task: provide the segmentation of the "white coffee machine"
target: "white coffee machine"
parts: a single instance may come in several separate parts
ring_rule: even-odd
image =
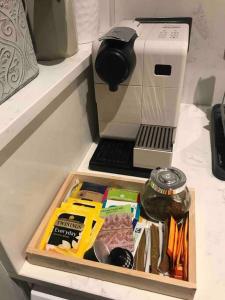
[[[179,112],[190,34],[190,18],[179,19],[143,19],[123,21],[93,43],[93,61],[95,92],[97,106],[100,137],[105,140],[133,141],[133,152],[132,163],[134,167],[149,169],[157,167],[169,167],[171,163]]]

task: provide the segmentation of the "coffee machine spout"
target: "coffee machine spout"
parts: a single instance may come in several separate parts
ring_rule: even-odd
[[[116,92],[118,89],[118,85],[113,84],[109,84],[109,90],[112,92]]]

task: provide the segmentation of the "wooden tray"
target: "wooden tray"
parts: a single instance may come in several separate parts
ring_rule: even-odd
[[[122,187],[138,191],[143,192],[144,188],[143,180],[138,181],[132,178],[128,180],[125,180],[120,177],[113,177],[109,175],[102,177],[98,175],[92,176],[86,173],[76,173],[68,176],[64,183],[58,192],[55,198],[34,235],[26,250],[27,258],[28,261],[33,264],[60,270],[78,274],[99,279],[129,286],[154,292],[168,295],[184,299],[192,299],[196,289],[196,256],[195,233],[195,219],[194,196],[194,192],[191,190],[191,196],[192,200],[189,215],[189,277],[188,281],[184,281],[134,270],[114,266],[82,259],[78,259],[64,256],[60,254],[53,253],[38,250],[38,246],[45,229],[52,214],[56,207],[59,207],[71,188],[74,184],[77,178],[81,181],[88,181],[96,183],[99,183],[111,186]]]

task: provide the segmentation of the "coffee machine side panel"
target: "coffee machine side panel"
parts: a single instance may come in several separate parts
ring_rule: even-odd
[[[180,94],[180,88],[172,88],[150,87],[143,87],[143,94],[142,117],[142,124],[146,124],[164,126],[176,127],[177,125],[180,107],[180,100],[179,102]]]
[[[100,136],[109,137],[115,137],[127,139],[135,139],[140,123],[141,125],[142,95],[142,86],[132,86],[120,85],[118,90],[115,92],[110,92],[105,84],[96,84],[95,89],[99,123],[100,127]]]
[[[184,45],[180,42],[174,43],[174,44],[162,42],[147,41],[145,46],[144,63],[144,86],[155,86],[164,88],[171,87],[182,87],[186,64],[187,50],[187,45],[188,44]]]
[[[144,67],[144,49],[145,41],[139,38],[137,38],[134,44],[134,50],[136,57],[136,65],[131,75],[127,80],[122,83],[124,85],[138,85],[138,86],[142,85],[143,81]],[[97,40],[93,42],[92,47],[92,58],[94,77],[94,82],[96,83],[100,83],[105,84],[99,77],[95,69],[95,63],[99,47],[100,47],[101,43],[101,42]]]
[[[100,121],[99,121],[99,125],[100,135],[101,138],[108,138],[117,139],[130,140],[134,141],[136,138],[139,128],[139,124],[131,123],[108,122]]]
[[[185,71],[188,46],[189,31],[187,24],[175,25],[163,25],[157,24],[154,29],[149,35],[145,45],[144,58],[144,74],[143,93],[142,124],[148,124],[177,127],[178,118]]]
[[[135,85],[142,86],[143,82],[144,66],[144,51],[145,41],[139,38],[137,38],[134,44],[134,50],[136,57],[136,65],[134,70],[132,74],[127,80],[122,83],[125,85]]]

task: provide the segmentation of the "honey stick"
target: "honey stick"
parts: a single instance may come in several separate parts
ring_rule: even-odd
[[[168,241],[169,237],[168,220],[167,220],[164,225],[163,237],[163,241],[162,258],[159,267],[159,268],[162,273],[166,273],[169,272],[169,258],[167,253]]]
[[[137,250],[136,252],[135,259],[135,269],[139,271],[143,271],[144,273],[145,269],[144,257],[146,242],[146,237],[145,233],[143,233]]]
[[[151,230],[151,273],[155,274],[159,274],[158,268],[159,250],[159,231],[158,227],[153,224],[152,223]]]

